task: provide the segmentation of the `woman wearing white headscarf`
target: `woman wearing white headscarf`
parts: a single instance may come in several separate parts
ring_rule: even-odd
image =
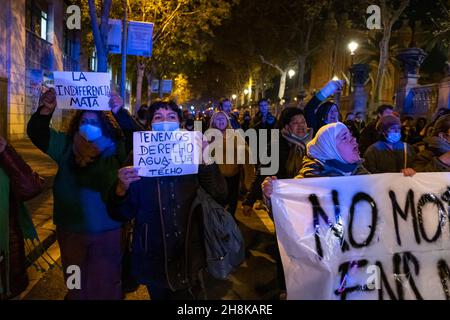
[[[363,160],[360,156],[357,142],[349,130],[343,123],[338,122],[323,126],[312,141],[307,144],[307,154],[303,160],[303,166],[296,178],[325,177],[370,174],[362,164]],[[272,182],[277,177],[267,177],[262,185],[264,195],[268,200],[272,193]],[[414,175],[414,171],[405,170],[403,175],[408,176]]]

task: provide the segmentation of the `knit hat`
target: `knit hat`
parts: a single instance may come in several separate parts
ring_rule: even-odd
[[[389,128],[395,125],[397,125],[401,126],[401,123],[399,118],[393,115],[387,115],[383,117],[379,119],[379,120],[377,123],[376,128],[378,132],[384,132],[389,130]]]

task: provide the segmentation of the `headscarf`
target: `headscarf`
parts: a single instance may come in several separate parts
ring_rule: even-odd
[[[342,163],[347,163],[338,152],[337,147],[336,139],[339,133],[343,130],[348,128],[342,123],[338,122],[323,126],[317,133],[314,139],[307,144],[307,155],[312,158],[322,161],[332,160],[336,160]]]

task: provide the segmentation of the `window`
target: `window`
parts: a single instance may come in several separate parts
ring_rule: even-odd
[[[48,40],[47,36],[48,28],[48,5],[45,1],[41,0],[27,0],[26,5],[26,28],[35,34],[39,37],[45,40]]]

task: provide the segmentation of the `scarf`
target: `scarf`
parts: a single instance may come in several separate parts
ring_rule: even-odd
[[[99,138],[92,142],[87,141],[85,138],[78,133],[76,133],[73,140],[73,150],[75,162],[78,167],[85,167],[94,161],[98,157],[101,155],[105,157],[111,156],[116,153],[116,145],[112,140],[107,137],[103,136]]]
[[[0,256],[3,260],[2,262],[5,267],[5,284],[0,273],[0,295],[10,295],[10,285],[9,281],[10,271],[10,249],[9,238],[10,234],[9,230],[10,194],[10,182],[9,178],[2,168],[0,168],[0,190],[3,190],[0,194]],[[38,236],[30,215],[27,209],[23,203],[20,203],[18,213],[18,222],[24,237],[26,245],[29,245],[31,250],[36,249],[39,244]]]
[[[338,160],[339,162],[346,163],[346,162],[338,152],[337,147],[336,139],[338,135],[342,130],[346,129],[346,126],[342,123],[338,122],[323,126],[317,133],[314,139],[307,144],[307,153],[310,158],[317,159],[323,162],[330,160]]]
[[[291,147],[289,153],[286,165],[286,172],[289,177],[297,175],[302,166],[303,161],[303,157],[306,152],[306,144],[310,142],[312,138],[312,129],[309,129],[305,136],[300,137],[292,133],[285,129],[281,129],[281,133],[284,139],[289,143]]]

